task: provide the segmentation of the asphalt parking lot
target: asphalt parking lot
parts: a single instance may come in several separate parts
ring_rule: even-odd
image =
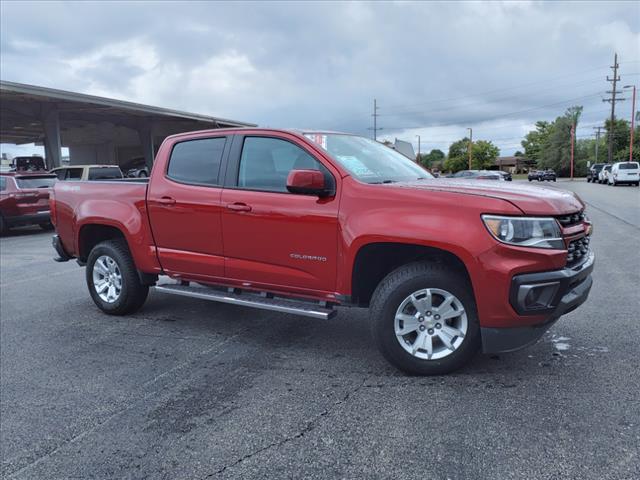
[[[479,355],[470,367],[446,377],[412,378],[397,372],[382,359],[369,339],[366,310],[344,309],[329,322],[153,293],[141,312],[129,318],[111,318],[96,310],[85,288],[84,271],[74,263],[54,264],[49,234],[26,228],[0,240],[0,371],[1,377],[0,434],[3,478],[38,479],[94,478],[169,479],[241,478],[544,479],[640,479],[640,254],[640,189],[561,181],[554,187],[575,189],[589,205],[588,213],[596,226],[592,244],[597,256],[592,295],[583,307],[561,319],[539,343],[523,351],[497,357]]]

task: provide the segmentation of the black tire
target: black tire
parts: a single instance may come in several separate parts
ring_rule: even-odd
[[[9,229],[2,215],[0,213],[0,235],[3,235],[7,233]]]
[[[439,375],[451,372],[468,363],[480,348],[480,332],[473,293],[466,276],[453,270],[448,266],[430,263],[417,262],[405,265],[392,272],[383,279],[375,290],[370,307],[372,334],[374,341],[384,357],[394,366],[410,375]],[[460,300],[467,314],[467,334],[457,349],[442,359],[423,359],[413,356],[402,347],[395,334],[394,323],[396,311],[406,297],[417,291],[426,288],[436,288],[448,291]]]
[[[50,222],[45,222],[47,223],[43,223],[39,224],[39,226],[42,230],[46,231],[50,231],[54,229],[54,225]]]
[[[136,268],[126,242],[122,240],[108,240],[100,243],[93,248],[88,257],[86,267],[86,282],[91,296],[95,304],[104,312],[111,315],[126,315],[134,312],[141,308],[147,298],[149,287],[141,284]],[[122,286],[119,297],[113,302],[107,302],[100,297],[94,286],[93,273],[96,262],[103,254],[114,260],[122,278]]]

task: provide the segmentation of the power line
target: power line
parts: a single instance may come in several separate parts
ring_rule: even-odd
[[[453,109],[461,109],[476,105],[483,105],[517,99],[523,98],[522,94],[519,94],[506,97],[492,98],[471,103],[466,103],[455,105],[448,105],[443,107],[439,107],[435,109],[430,109],[426,112],[423,110],[413,110],[393,111],[386,113],[381,114],[381,116],[389,116],[393,117],[403,115],[430,113],[442,111],[449,111]],[[596,83],[600,83],[602,81],[600,77],[599,79],[593,79],[586,82],[580,82],[572,84],[572,86],[584,85]],[[527,98],[530,98],[538,92],[544,92],[553,90],[557,90],[557,87],[551,87],[533,92],[527,93]],[[445,100],[436,100],[432,103],[439,103]],[[454,101],[455,99],[449,99],[449,101]],[[385,108],[385,112],[389,110]]]
[[[441,102],[447,102],[452,101],[495,93],[523,88],[538,84],[552,82],[561,79],[583,74],[608,68],[608,65],[599,67],[560,76],[549,79],[532,82],[527,83],[504,88],[490,90],[474,94],[471,94],[463,96],[450,98],[429,100],[424,102],[410,104],[413,106]],[[406,107],[407,103],[403,105],[392,105],[388,107],[389,109],[402,108]]]
[[[598,93],[591,94],[562,101],[530,108],[523,110],[505,113],[491,117],[472,120],[476,123],[498,119],[527,112],[549,107],[561,105],[579,100],[600,96],[602,92],[596,92]],[[432,125],[422,125],[398,127],[387,127],[387,130],[403,130],[439,126],[437,127],[458,125],[461,123],[457,122],[455,123]]]

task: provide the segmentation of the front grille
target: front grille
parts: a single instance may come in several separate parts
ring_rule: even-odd
[[[567,258],[567,266],[570,267],[574,266],[578,264],[585,259],[589,251],[590,238],[587,236],[581,238],[571,241],[568,247]]]
[[[556,217],[560,224],[564,227],[569,227],[580,223],[584,221],[585,217],[584,212],[575,212],[577,213]]]

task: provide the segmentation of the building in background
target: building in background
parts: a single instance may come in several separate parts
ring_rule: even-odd
[[[68,147],[68,164],[111,164],[125,166],[135,159],[144,159],[144,163],[150,168],[157,150],[166,136],[182,132],[216,128],[255,126],[255,124],[174,110],[90,95],[12,82],[0,81],[0,143],[43,145],[48,169],[65,164],[61,149]]]
[[[495,161],[495,170],[501,170],[512,173],[520,173],[527,172],[531,168],[535,166],[535,161],[530,160],[523,156],[507,156],[503,157],[498,157]]]

